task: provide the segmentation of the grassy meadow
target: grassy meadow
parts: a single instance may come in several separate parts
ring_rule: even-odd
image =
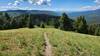
[[[42,56],[43,55],[44,45],[43,46],[44,42],[43,36],[41,31],[43,30],[39,29],[16,29],[14,30],[8,30],[0,31],[0,56]]]
[[[37,28],[31,29],[25,28],[21,28],[21,29],[5,30],[0,30],[0,56],[44,56],[45,42],[43,34],[44,32],[48,33],[48,39],[49,39],[52,46],[52,52],[53,56],[100,56],[100,36],[96,36],[88,35],[77,33],[71,32],[67,32],[52,28]]]
[[[88,35],[77,33],[71,32],[67,32],[55,29],[48,29],[47,32],[49,33],[48,36],[52,45],[53,55],[56,56],[100,56],[100,43],[99,45],[100,41],[100,36],[96,37],[98,36],[95,36]]]

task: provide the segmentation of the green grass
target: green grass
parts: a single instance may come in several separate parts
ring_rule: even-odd
[[[44,47],[44,39],[42,33],[41,34],[42,30],[40,29],[17,29],[19,30],[15,29],[17,30],[10,30],[0,31],[0,56],[42,56],[43,55]]]
[[[95,36],[88,35],[77,33],[71,32],[67,32],[51,28],[46,28],[44,29],[40,28],[36,28],[32,29],[22,28],[22,29],[6,30],[0,30],[0,56],[43,56],[44,52],[45,45],[44,44],[45,41],[44,40],[43,33],[46,32],[48,33],[48,37],[52,46],[53,56],[100,56],[100,36],[96,37],[98,36]]]
[[[96,37],[98,36],[94,36],[82,34],[70,32],[67,32],[55,29],[48,29],[47,31],[49,34],[48,33],[50,41],[53,47],[52,46],[53,51],[53,55],[56,56],[100,56],[100,36]]]

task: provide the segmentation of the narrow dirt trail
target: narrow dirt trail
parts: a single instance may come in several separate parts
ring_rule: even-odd
[[[52,56],[52,47],[49,41],[48,37],[48,33],[44,33],[45,45],[45,54],[43,55],[48,56]]]

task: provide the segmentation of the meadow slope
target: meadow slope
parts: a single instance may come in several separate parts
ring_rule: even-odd
[[[48,36],[47,36],[51,45],[52,51],[52,56],[100,56],[100,36],[96,36],[88,35],[77,33],[71,32],[67,32],[52,28],[43,28],[45,29],[39,28],[30,29],[26,28],[21,28],[23,29],[6,30],[0,30],[0,56],[44,56],[45,48],[45,39],[43,35],[44,35],[44,32],[46,32]]]

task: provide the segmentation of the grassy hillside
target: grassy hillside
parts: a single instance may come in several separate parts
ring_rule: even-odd
[[[17,30],[12,30],[0,31],[0,56],[42,56],[43,55],[44,45],[43,46],[44,40],[42,34],[41,29],[17,29],[19,30],[15,29]]]
[[[54,56],[100,56],[100,43],[99,45],[100,41],[100,36],[96,37],[98,36],[94,36],[82,34],[77,33],[69,32],[62,31],[53,29],[48,29],[47,32],[48,30],[49,34],[48,33],[50,41],[53,47],[53,52]]]
[[[0,56],[43,56],[44,54],[45,44],[44,44],[45,42],[43,34],[44,32],[48,33],[48,39],[49,39],[52,46],[52,52],[53,56],[99,56],[100,54],[100,36],[96,37],[98,36],[94,36],[82,34],[71,32],[67,32],[51,28],[46,29],[48,28],[43,29],[39,28],[32,29],[22,28],[23,29],[7,30],[3,30],[5,31],[0,30]]]

